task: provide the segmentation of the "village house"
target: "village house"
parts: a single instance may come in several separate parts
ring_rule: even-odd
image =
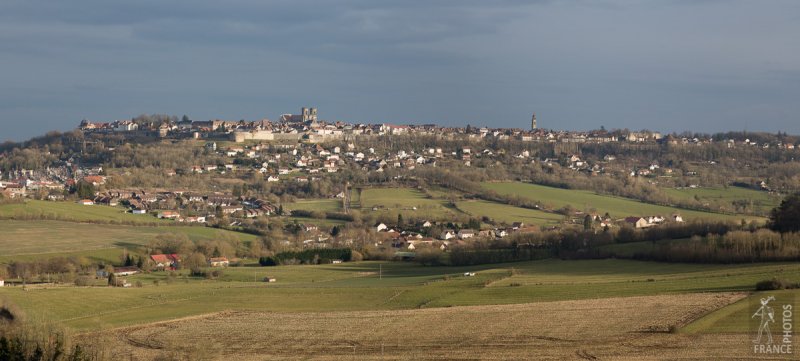
[[[189,202],[203,202],[204,200],[203,196],[199,194],[190,193],[184,195]]]
[[[471,238],[475,236],[475,231],[470,229],[461,229],[463,230],[459,230],[457,235],[459,239],[467,239]]]
[[[184,218],[184,222],[189,223],[206,223],[206,217],[204,216],[190,216]]]
[[[155,263],[155,267],[160,270],[174,270],[178,265],[180,261],[180,257],[176,254],[155,254],[150,256],[151,260]]]
[[[229,260],[225,257],[213,257],[208,260],[209,267],[228,267],[229,265]]]
[[[91,176],[87,176],[83,178],[83,181],[93,185],[93,186],[97,187],[97,186],[105,184],[105,177],[101,176],[93,175]]]
[[[229,206],[222,206],[220,207],[222,214],[230,215],[244,210],[244,208],[240,205],[233,205]]]
[[[494,234],[496,238],[503,238],[509,235],[510,233],[508,230],[500,228],[494,230]]]
[[[646,228],[651,226],[651,225],[645,218],[641,217],[626,217],[624,221],[628,224],[632,225],[635,228]]]
[[[166,210],[164,211],[160,211],[157,216],[157,218],[162,219],[176,219],[180,217],[180,213],[173,211]]]

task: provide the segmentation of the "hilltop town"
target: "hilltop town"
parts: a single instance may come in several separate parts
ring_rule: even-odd
[[[354,227],[380,234],[373,247],[413,250],[420,242],[446,249],[453,240],[465,241],[471,238],[500,239],[519,232],[555,231],[576,226],[599,229],[626,227],[641,229],[684,221],[686,213],[700,211],[731,215],[766,216],[766,201],[754,201],[752,195],[735,200],[677,196],[673,191],[735,186],[765,194],[756,198],[769,199],[792,189],[793,180],[765,176],[766,167],[758,159],[795,159],[797,138],[784,135],[746,134],[727,133],[727,137],[691,134],[662,134],[651,131],[555,131],[538,128],[535,114],[528,130],[466,126],[459,128],[428,125],[356,124],[319,121],[316,108],[302,108],[300,114],[284,114],[279,121],[195,121],[166,116],[142,116],[127,120],[101,123],[82,120],[76,132],[30,141],[27,145],[7,147],[0,155],[2,167],[0,190],[6,199],[35,199],[124,208],[130,214],[189,224],[193,223],[263,234],[275,228],[275,219],[293,220],[294,224],[282,224],[280,231],[294,234],[305,247],[329,246],[330,219],[342,220]],[[560,188],[586,189],[668,207],[655,212],[605,211],[600,207],[525,198],[481,186],[476,182],[524,180]],[[408,188],[429,199],[441,199],[457,210],[416,211],[420,205],[398,206],[409,202],[366,204],[360,195],[363,189],[375,191],[384,188]],[[468,208],[470,198],[538,211],[548,222],[526,223],[524,218],[501,217]],[[435,189],[448,189],[451,195],[437,197]],[[325,203],[326,209],[315,209],[314,201]],[[41,157],[41,162],[31,170],[30,163]],[[164,158],[158,154],[182,154]],[[62,149],[59,155],[49,149]]]
[[[433,124],[409,125],[381,124],[355,124],[342,121],[327,122],[318,118],[317,109],[304,107],[299,114],[283,114],[278,121],[263,120],[255,121],[228,121],[224,120],[194,121],[185,116],[181,119],[167,116],[142,116],[128,120],[118,120],[110,122],[93,122],[86,120],[80,122],[78,129],[86,133],[118,134],[128,138],[147,137],[170,139],[194,139],[227,140],[239,143],[247,141],[301,141],[313,143],[351,139],[356,136],[413,135],[432,136],[451,138],[462,136],[472,139],[505,140],[517,140],[525,142],[573,143],[605,143],[614,142],[682,144],[707,144],[719,141],[728,147],[745,146],[794,150],[800,143],[796,140],[783,141],[777,140],[765,142],[747,138],[738,139],[705,137],[694,134],[670,134],[665,136],[656,131],[600,130],[586,131],[552,130],[538,128],[535,113],[532,118],[530,129],[519,129],[480,127],[444,127]]]

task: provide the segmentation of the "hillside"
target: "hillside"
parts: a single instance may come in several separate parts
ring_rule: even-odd
[[[608,213],[614,218],[622,218],[630,216],[642,216],[657,215],[668,216],[672,214],[680,214],[685,220],[696,219],[706,219],[721,220],[762,219],[758,217],[730,215],[676,208],[646,203],[636,200],[599,194],[591,191],[582,190],[564,189],[519,182],[484,182],[483,187],[503,195],[514,195],[541,203],[545,207],[561,208],[568,206],[581,211],[594,211],[600,214]]]

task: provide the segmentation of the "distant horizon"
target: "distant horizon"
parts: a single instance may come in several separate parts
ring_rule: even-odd
[[[532,111],[538,114],[542,128],[583,130],[600,128],[657,129],[664,132],[754,131],[800,133],[800,49],[794,45],[800,30],[800,1],[764,0],[634,2],[621,0],[573,1],[560,0],[431,2],[427,1],[299,0],[288,2],[241,0],[233,4],[204,0],[162,2],[149,0],[121,3],[92,0],[76,2],[3,1],[0,9],[0,140],[24,140],[41,133],[41,129],[70,130],[79,119],[108,120],[146,110],[162,113],[194,114],[196,119],[232,118],[257,119],[275,111],[294,112],[302,106],[315,105],[323,118],[356,122],[435,123],[443,126],[476,125],[525,128]]]
[[[800,136],[800,133],[796,134],[782,130],[774,131],[750,129],[740,129],[700,131],[696,130],[669,130],[654,128],[634,128],[616,127],[604,125],[593,128],[578,129],[560,128],[554,128],[548,127],[542,124],[541,118],[537,115],[538,129],[554,131],[569,131],[581,132],[599,130],[603,127],[608,131],[624,130],[626,129],[632,132],[649,131],[661,133],[662,135],[675,134],[680,134],[686,132],[712,135],[718,133],[741,132],[764,133],[768,134],[787,133],[788,136]],[[331,122],[335,122],[339,121],[351,124],[382,124],[405,125],[420,125],[433,124],[439,127],[465,128],[468,126],[479,128],[486,127],[494,129],[515,129],[530,130],[530,118],[527,122],[527,126],[511,126],[505,127],[474,123],[454,124],[449,124],[443,125],[438,122],[432,121],[404,122],[380,121],[349,121],[345,119],[339,119],[333,120],[320,117],[320,121]],[[75,126],[67,129],[51,129],[20,139],[0,139],[0,143],[9,141],[19,143],[43,136],[50,132],[56,131],[62,133],[69,132],[78,129],[77,124],[84,119],[90,122],[97,123],[102,123],[133,119],[138,116],[116,118],[114,119],[95,119],[83,118],[75,122]],[[192,121],[209,121],[213,120],[254,122],[266,119],[273,122],[277,122],[278,117],[274,118],[262,117],[257,119],[237,118],[223,118],[219,117],[203,119],[198,119],[186,114],[144,113],[138,115],[151,115],[157,114],[161,115],[176,116],[179,120],[184,114]]]

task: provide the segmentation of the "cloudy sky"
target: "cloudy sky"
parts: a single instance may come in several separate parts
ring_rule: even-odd
[[[111,121],[146,113],[187,114],[193,119],[275,119],[282,113],[296,112],[301,106],[317,106],[322,119],[361,122],[424,123],[526,127],[535,111],[541,127],[556,129],[626,128],[677,131],[767,130],[800,133],[800,1],[673,0],[653,1],[611,0],[490,1],[480,0],[287,0],[75,1],[1,0],[0,5],[0,140],[20,140],[52,130],[72,130],[80,120]]]

